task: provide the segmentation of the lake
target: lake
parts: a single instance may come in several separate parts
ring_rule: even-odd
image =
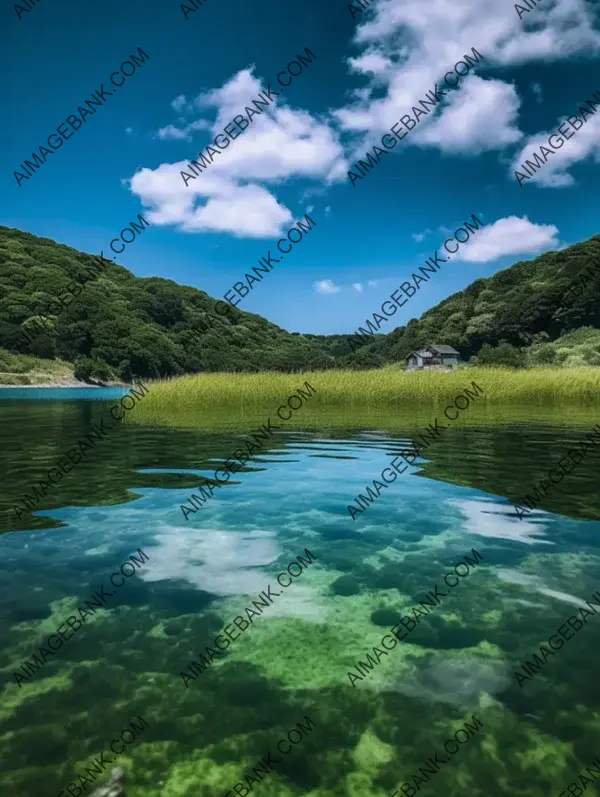
[[[358,424],[281,428],[251,464],[185,516],[181,507],[244,440],[236,420],[224,412],[220,431],[166,429],[126,422],[114,426],[43,496],[34,510],[17,518],[13,506],[106,415],[123,391],[18,391],[0,391],[0,419],[3,497],[0,554],[3,587],[0,600],[0,793],[17,797],[89,794],[114,765],[126,768],[128,797],[307,796],[383,797],[393,795],[544,797],[564,791],[600,754],[600,619],[587,603],[600,588],[600,462],[595,450],[547,494],[540,508],[519,519],[513,507],[599,419],[557,408],[556,417],[488,423],[475,407],[468,422],[455,424],[352,519],[348,507],[406,447],[413,433],[377,414]],[[536,655],[538,663],[519,684],[514,674]],[[256,428],[267,420],[268,411],[250,419]],[[542,662],[540,648],[558,640]],[[107,770],[93,764],[106,751]],[[41,654],[52,634],[56,650]]]

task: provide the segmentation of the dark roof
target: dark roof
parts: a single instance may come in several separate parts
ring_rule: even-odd
[[[432,344],[429,348],[435,352],[442,354],[452,354],[460,356],[458,351],[452,347],[447,345],[442,345]]]
[[[416,355],[422,358],[432,358],[434,355],[430,352],[424,349],[422,350],[416,350],[410,353],[408,356],[409,357]]]

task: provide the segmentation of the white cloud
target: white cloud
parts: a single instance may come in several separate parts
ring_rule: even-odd
[[[155,225],[170,225],[185,232],[217,231],[255,237],[277,235],[292,218],[290,210],[279,202],[273,192],[282,182],[298,177],[308,184],[302,188],[305,196],[321,196],[333,182],[345,181],[348,164],[339,131],[345,134],[349,154],[360,154],[415,105],[466,54],[474,55],[473,48],[484,57],[469,75],[460,82],[397,149],[413,145],[465,156],[513,145],[524,138],[517,124],[521,101],[513,84],[485,74],[490,68],[519,66],[532,62],[555,62],[576,55],[590,55],[600,51],[600,33],[596,30],[593,9],[585,0],[546,0],[520,21],[513,4],[487,0],[379,0],[357,22],[354,43],[358,49],[347,61],[349,71],[360,77],[361,85],[350,92],[348,103],[325,117],[290,107],[280,96],[196,178],[190,180],[187,189],[179,174],[262,88],[253,66],[237,72],[222,86],[189,99],[181,93],[170,104],[179,117],[157,130],[158,139],[191,142],[187,160],[142,170],[129,181],[132,192],[138,195]],[[541,185],[557,186],[571,184],[570,165],[586,158],[600,159],[600,114],[596,115],[531,179]],[[530,136],[520,152],[528,154],[541,135]],[[426,233],[414,233],[413,240],[420,242]],[[464,251],[478,251],[476,241]]]
[[[368,283],[368,287],[377,287],[377,281],[369,280]]]
[[[546,0],[521,20],[512,4],[489,0],[379,0],[369,8],[373,13],[356,27],[355,43],[362,52],[347,60],[350,70],[361,73],[368,81],[346,106],[333,113],[343,129],[361,136],[361,141],[355,141],[354,154],[361,153],[412,108],[436,83],[440,86],[446,72],[474,48],[484,57],[456,89],[449,90],[443,103],[430,113],[403,142],[403,146],[434,146],[444,152],[474,154],[489,149],[501,149],[519,140],[522,134],[518,127],[519,98],[513,85],[498,79],[486,79],[485,72],[491,67],[521,66],[526,63],[564,60],[574,54],[592,54],[600,51],[600,34],[595,28],[595,16],[591,4],[583,0]]]
[[[543,93],[542,89],[541,84],[537,83],[532,83],[531,88],[535,96],[538,103],[543,103]]]
[[[180,95],[172,101],[171,105],[174,110],[179,113],[186,107],[187,103],[185,95]]]
[[[190,228],[224,232],[232,232],[239,237],[271,237],[277,235],[285,224],[293,221],[291,212],[280,205],[272,194],[261,186],[252,184],[241,186],[229,186],[217,195],[210,197],[206,203],[195,210]]]
[[[219,231],[242,237],[269,237],[279,234],[293,218],[291,212],[279,203],[267,186],[294,177],[330,182],[345,179],[347,169],[338,136],[328,124],[317,120],[307,112],[281,105],[281,98],[274,98],[273,104],[258,117],[254,117],[250,126],[220,154],[215,155],[212,164],[185,187],[180,171],[190,172],[187,161],[164,163],[154,169],[144,169],[133,176],[129,185],[148,210],[148,221],[161,226],[173,225],[185,232]],[[246,69],[236,74],[221,88],[201,94],[193,100],[193,107],[216,117],[211,124],[202,118],[180,126],[168,125],[157,132],[158,137],[164,139],[191,139],[192,132],[209,127],[211,132],[208,138],[197,139],[188,159],[194,159],[251,99],[259,96],[262,86],[252,71]],[[183,107],[185,98],[181,95],[174,101],[179,109]]]
[[[280,100],[275,98],[275,104],[264,110],[262,115],[253,118],[251,125],[232,142],[220,155],[216,155],[210,170],[234,180],[278,181],[293,176],[311,178],[327,178],[330,173],[343,158],[343,151],[335,133],[328,125],[320,123],[307,112],[279,106]],[[205,109],[216,108],[216,117],[211,126],[213,136],[222,131],[250,100],[258,96],[261,90],[260,81],[248,70],[242,70],[221,88],[199,95],[195,100],[196,106]],[[213,141],[203,141],[202,147]],[[190,153],[190,158],[196,157],[196,153]]]
[[[125,130],[125,131],[127,135],[131,135],[133,133],[133,129],[131,127],[127,127]]]
[[[547,162],[539,167],[531,177],[527,178],[527,171],[520,167],[527,160],[533,161],[533,156],[542,144],[548,149],[552,149],[548,142],[549,136],[556,132],[557,127],[562,125],[562,120],[558,120],[553,130],[537,133],[529,137],[514,157],[510,170],[510,178],[516,181],[515,170],[526,176],[521,182],[521,188],[525,188],[530,183],[553,188],[572,185],[575,181],[569,171],[570,167],[576,163],[588,159],[600,162],[600,110],[597,109],[595,115],[590,115],[579,130],[575,131],[567,122],[564,128],[570,136],[554,154],[547,155]],[[572,107],[572,113],[581,117],[581,113]],[[557,137],[552,139],[556,143],[561,137],[559,133]]]
[[[352,287],[353,287],[354,290],[360,293],[364,292],[363,291],[363,285],[360,283],[353,283]]]
[[[156,137],[163,140],[191,140],[191,137],[185,129],[180,129],[171,124],[170,124],[163,128],[160,128],[157,132]]]
[[[358,72],[362,74],[371,74],[377,77],[383,78],[390,75],[394,67],[393,62],[376,50],[371,49],[360,56],[356,58],[349,58],[348,63],[352,71]]]
[[[154,170],[145,168],[136,173],[130,181],[131,191],[140,197],[149,208],[144,214],[150,223],[163,226],[177,225],[182,232],[229,232],[238,237],[264,238],[276,236],[285,225],[294,221],[291,212],[277,202],[276,198],[266,189],[255,183],[240,185],[207,170],[188,192],[181,181],[180,169],[186,167],[183,162],[172,164],[163,164]],[[196,205],[198,196],[204,201]]]
[[[559,242],[556,237],[559,231],[555,225],[540,225],[530,222],[527,217],[521,218],[510,216],[499,220],[477,231],[469,242],[461,246],[457,256],[461,261],[473,263],[485,263],[492,262],[504,256],[513,255],[533,255],[545,250],[558,248]]]
[[[183,124],[183,119],[179,120],[183,127],[177,127],[174,125],[168,125],[159,129],[155,138],[170,139],[180,141],[192,141],[192,134],[199,130],[210,130],[211,124],[204,119],[197,119],[187,124]]]
[[[433,234],[433,232],[430,228],[426,228],[422,233],[416,233],[412,234],[412,237],[415,242],[419,243],[423,241],[427,236]]]
[[[211,126],[209,122],[203,119],[198,119],[179,128],[174,125],[170,124],[165,127],[158,130],[156,137],[160,139],[183,140],[192,141],[192,133],[198,130],[209,130]]]
[[[330,278],[325,280],[317,281],[313,285],[317,293],[326,295],[329,294],[334,294],[340,292],[340,287],[336,286]]]
[[[516,127],[517,118],[520,101],[515,87],[499,80],[484,80],[477,76],[472,76],[465,83],[461,91],[448,96],[448,104],[443,113],[430,123],[415,131],[415,137],[419,143],[434,145],[446,152],[475,155],[488,150],[497,149],[517,142],[523,135]],[[489,109],[494,109],[493,115]]]

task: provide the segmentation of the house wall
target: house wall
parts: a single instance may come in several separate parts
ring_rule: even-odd
[[[414,368],[422,368],[432,367],[441,368],[439,364],[434,365],[428,360],[418,356],[412,356],[407,359],[407,368],[413,369]],[[456,356],[448,355],[443,356],[438,356],[437,359],[441,360],[442,366],[455,368],[460,360]]]

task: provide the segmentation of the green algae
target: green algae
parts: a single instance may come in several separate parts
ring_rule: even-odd
[[[375,529],[357,541],[341,532],[329,542],[326,532],[315,546],[318,559],[186,689],[179,674],[257,595],[223,596],[155,582],[132,585],[123,606],[99,612],[20,690],[12,680],[12,669],[33,653],[35,641],[52,632],[79,605],[76,597],[52,602],[50,617],[32,617],[12,624],[0,658],[5,687],[0,708],[0,780],[8,795],[58,794],[79,767],[90,761],[131,717],[146,715],[151,725],[148,734],[118,759],[129,775],[128,797],[212,797],[226,793],[304,714],[313,715],[318,728],[256,790],[258,797],[389,797],[473,712],[482,718],[485,733],[475,738],[427,784],[427,795],[466,794],[476,797],[541,797],[560,792],[593,757],[600,726],[597,636],[600,618],[594,618],[522,691],[516,687],[512,670],[575,610],[568,597],[586,600],[597,588],[598,556],[593,550],[569,554],[522,545],[517,555],[500,547],[499,541],[472,537],[453,514],[434,538],[430,523],[415,521],[410,505],[388,520],[367,519]],[[352,687],[347,675],[386,634],[386,622],[406,614],[473,545],[483,552],[485,560],[425,617],[365,678]],[[313,509],[296,519],[282,512],[281,537],[288,551],[300,551],[320,526],[321,516]],[[348,595],[336,593],[335,584],[349,576],[361,588]],[[269,563],[264,588],[286,564],[290,557]],[[520,577],[512,581],[499,577],[503,569]]]

